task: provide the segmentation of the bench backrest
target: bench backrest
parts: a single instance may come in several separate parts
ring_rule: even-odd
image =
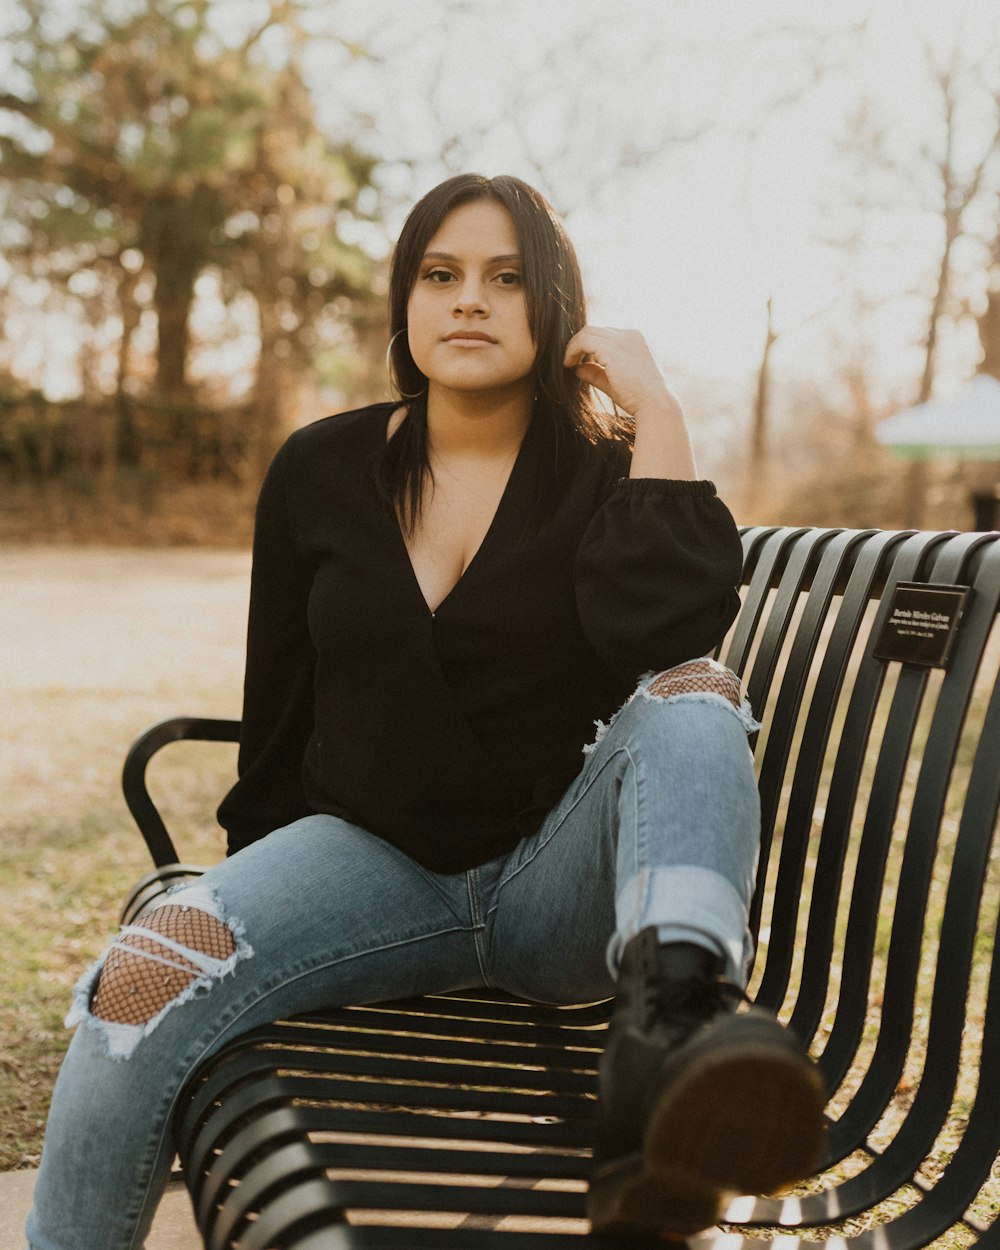
[[[756,998],[779,1011],[818,1055],[839,1117],[831,1128],[831,1158],[885,1147],[902,1173],[924,1166],[940,1133],[970,1117],[965,1133],[983,1132],[993,1143],[964,1178],[974,1193],[1000,1148],[1000,942],[994,948],[1000,875],[993,845],[1000,792],[1000,535],[776,529],[745,530],[745,605],[721,653],[744,680],[763,727],[756,747],[765,838],[753,922],[759,932],[761,958],[752,983]],[[896,592],[901,583],[969,587],[946,669],[876,657],[889,617],[902,637],[948,632],[924,603],[922,618]]]

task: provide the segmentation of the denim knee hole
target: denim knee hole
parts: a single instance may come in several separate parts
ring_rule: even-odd
[[[698,658],[663,671],[646,674],[641,680],[638,687],[608,723],[597,720],[595,740],[583,748],[584,754],[590,754],[595,750],[622,712],[638,697],[652,703],[663,703],[684,701],[721,703],[732,710],[748,734],[760,728],[752,713],[749,702],[743,697],[740,680],[735,673],[714,659]]]
[[[169,1010],[210,991],[214,984],[233,971],[238,962],[253,955],[240,922],[224,918],[217,897],[201,883],[181,887],[135,924],[124,926],[99,960],[84,975],[73,990],[73,1004],[65,1024],[83,1023],[102,1035],[113,1058],[129,1057],[142,1038],[150,1034]]]
[[[754,717],[749,702],[743,695],[740,679],[733,671],[714,659],[706,657],[690,661],[644,678],[636,692],[649,702],[709,702],[720,703],[732,710],[748,734],[760,729],[760,724]]]

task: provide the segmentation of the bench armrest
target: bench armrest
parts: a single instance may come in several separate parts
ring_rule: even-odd
[[[173,742],[184,740],[238,743],[240,722],[236,720],[192,717],[177,717],[159,723],[146,730],[133,744],[125,760],[122,776],[122,785],[126,803],[146,843],[157,868],[178,862],[179,856],[160,814],[149,793],[146,782],[146,768],[151,758],[163,747]]]

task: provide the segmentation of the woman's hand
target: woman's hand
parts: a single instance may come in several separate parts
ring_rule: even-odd
[[[575,334],[567,345],[564,361],[565,367],[574,369],[578,378],[604,392],[623,410],[640,422],[649,414],[656,412],[680,413],[680,404],[668,387],[642,334],[637,331],[587,325]]]
[[[564,358],[565,367],[574,369],[578,378],[602,391],[635,420],[636,430],[629,477],[694,479],[697,473],[684,415],[679,401],[667,385],[642,335],[638,331],[586,326],[569,341]]]

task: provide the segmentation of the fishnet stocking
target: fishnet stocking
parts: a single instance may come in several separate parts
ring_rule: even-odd
[[[105,1020],[128,1024],[142,1024],[153,1018],[164,1006],[179,995],[203,970],[194,962],[152,938],[137,934],[125,934],[118,940],[105,961],[92,1003],[92,1014]],[[228,958],[235,950],[233,934],[221,921],[199,908],[176,904],[165,904],[143,917],[139,923],[190,949],[220,960]],[[154,960],[136,953],[144,950],[158,957]],[[160,963],[159,959],[169,960],[175,967]]]
[[[710,660],[700,660],[691,662],[659,674],[648,688],[648,693],[665,698],[676,695],[708,691],[720,694],[739,709],[742,703],[740,683],[735,674],[722,665]]]

